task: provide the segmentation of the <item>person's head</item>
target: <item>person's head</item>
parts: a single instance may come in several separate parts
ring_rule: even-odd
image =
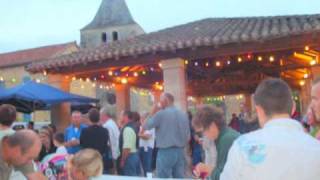
[[[132,112],[132,120],[133,122],[140,123],[140,118],[141,120],[140,114],[137,112]]]
[[[73,111],[71,117],[72,115],[71,120],[71,122],[74,126],[79,127],[81,123],[82,117],[82,115],[80,111]]]
[[[0,125],[10,127],[16,119],[16,108],[13,106],[8,104],[4,104],[0,106]]]
[[[39,138],[37,134],[31,130],[22,130],[17,132],[12,135],[4,137],[2,141],[2,145],[4,150],[3,152],[4,152],[3,156],[5,161],[9,164],[16,166],[20,166],[30,162],[37,157],[41,149],[41,143]]]
[[[100,119],[101,123],[104,123],[111,118],[111,116],[110,111],[108,107],[104,107],[100,109]]]
[[[63,146],[64,142],[64,134],[62,133],[57,133],[54,135],[53,142],[56,147]]]
[[[49,127],[45,126],[43,127],[39,130],[39,136],[42,144],[46,146],[48,148],[50,148],[51,144],[52,135],[50,130]]]
[[[120,120],[122,126],[123,125],[124,125],[132,121],[132,112],[127,110],[123,111],[121,113],[121,122]]]
[[[236,113],[232,113],[232,117],[233,119],[236,118],[237,118],[237,117]]]
[[[260,126],[263,127],[266,122],[271,119],[277,117],[290,117],[290,114],[294,111],[294,107],[292,97],[292,93],[290,88],[286,82],[280,79],[271,78],[273,79],[268,79],[261,82],[257,88],[254,94],[255,107],[259,121]]]
[[[165,108],[174,104],[174,98],[172,94],[168,93],[164,92],[166,93],[162,93],[162,95],[160,97],[160,104],[162,108]]]
[[[88,113],[88,115],[89,119],[92,124],[96,124],[99,123],[100,119],[100,114],[98,110],[99,109],[93,108],[91,108]]]
[[[223,111],[219,108],[213,105],[203,105],[198,108],[196,113],[194,117],[193,116],[192,124],[193,128],[198,132],[202,131],[203,135],[207,137],[208,139],[215,140],[217,139],[221,130],[225,128],[226,124],[224,118]]]
[[[311,102],[310,107],[314,114],[314,122],[317,123],[317,122],[320,123],[320,78],[318,78],[314,80],[313,83],[311,90]]]
[[[33,130],[34,128],[34,123],[35,122],[31,121],[29,122],[28,123],[27,129],[28,127],[28,129]]]
[[[74,155],[74,156],[71,160],[71,175],[72,179],[83,180],[87,180],[88,178],[102,175],[103,169],[103,163],[102,158],[99,152],[95,150],[91,149],[83,149]]]

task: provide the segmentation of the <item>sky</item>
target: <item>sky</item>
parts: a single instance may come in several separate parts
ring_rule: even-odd
[[[42,46],[75,41],[80,42],[80,29],[82,28],[92,20],[100,5],[101,0],[0,0],[0,53],[8,52]],[[178,25],[206,18],[223,17],[263,16],[302,14],[320,14],[320,0],[126,0],[133,17],[137,23],[139,23],[146,32],[151,32]]]

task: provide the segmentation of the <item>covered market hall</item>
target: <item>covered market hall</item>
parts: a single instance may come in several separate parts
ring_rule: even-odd
[[[212,18],[181,25],[150,33],[138,35],[127,39],[104,43],[105,38],[102,33],[101,44],[95,47],[82,48],[77,52],[71,54],[33,63],[25,68],[32,73],[42,73],[48,76],[48,83],[54,84],[65,91],[69,90],[70,83],[74,80],[80,80],[91,83],[93,88],[99,88],[100,83],[109,84],[115,91],[117,112],[130,107],[130,87],[149,89],[153,92],[155,99],[159,98],[161,91],[171,92],[176,100],[176,105],[187,111],[187,99],[191,96],[196,103],[201,103],[205,97],[216,97],[221,100],[225,99],[227,95],[242,94],[247,108],[252,109],[251,96],[258,84],[264,79],[270,77],[279,77],[288,82],[296,94],[294,98],[299,106],[300,112],[304,111],[310,99],[310,86],[313,79],[320,75],[319,59],[320,45],[320,15],[300,15],[298,16],[250,17],[238,18]],[[60,127],[68,125],[69,111],[68,104],[61,104],[53,109],[53,121]],[[121,33],[112,35],[121,37]]]

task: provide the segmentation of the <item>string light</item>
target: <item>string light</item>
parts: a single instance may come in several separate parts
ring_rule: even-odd
[[[82,78],[79,79],[81,83],[83,80]]]
[[[72,81],[75,81],[76,79],[76,77],[74,75],[72,78]]]
[[[142,74],[145,75],[146,75],[146,71],[142,71]]]
[[[111,76],[113,76],[113,71],[109,70],[111,71],[108,71],[108,75]]]
[[[262,56],[259,56],[258,59],[258,61],[262,61],[263,60]]]
[[[198,62],[195,62],[194,65],[197,66],[198,66]]]
[[[312,60],[311,62],[310,60],[310,65],[312,66],[316,64],[316,60]]]
[[[218,67],[222,66],[221,65],[221,64],[218,60],[216,63],[217,68]]]
[[[247,56],[248,59],[251,59],[252,57],[251,53],[250,55],[249,53]]]
[[[209,66],[209,62],[206,62],[205,65],[207,68]]]
[[[100,76],[102,80],[103,79],[106,77],[103,75]]]
[[[270,56],[269,59],[270,62],[274,62],[274,57],[272,56]]]
[[[46,76],[47,74],[47,72],[45,71],[43,71],[43,75]]]
[[[305,81],[303,80],[302,80],[299,82],[300,86],[304,86],[305,85]]]
[[[161,69],[162,65],[162,64],[160,63],[158,64]]]
[[[1,75],[0,80],[0,81],[4,81],[4,79]]]
[[[227,64],[230,65],[231,63],[230,59],[229,61],[228,59]]]
[[[309,46],[305,46],[304,50],[305,48],[305,51],[309,51],[310,49],[310,47]]]
[[[140,75],[136,72],[133,73],[134,77],[138,77]]]
[[[122,78],[121,81],[122,84],[127,84],[128,83],[128,79],[126,78]]]
[[[185,65],[188,65],[189,64],[188,60],[186,60],[184,61]]]
[[[242,62],[242,58],[240,57],[238,57],[238,61],[239,63]]]
[[[90,78],[86,78],[86,82],[90,82]]]
[[[103,89],[103,85],[100,85],[99,88],[102,89]]]
[[[305,80],[306,79],[307,79],[309,75],[306,73],[304,75]]]
[[[96,87],[96,84],[94,83],[93,82],[92,87]]]

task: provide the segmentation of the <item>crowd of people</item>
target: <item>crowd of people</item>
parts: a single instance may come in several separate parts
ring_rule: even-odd
[[[292,99],[292,93],[287,83],[280,79],[266,79],[258,86],[254,94],[255,112],[249,115],[243,110],[239,115],[233,114],[231,122],[227,124],[223,110],[215,105],[202,105],[198,107],[195,113],[186,113],[174,105],[174,97],[169,93],[163,93],[160,98],[160,102],[155,104],[150,112],[141,113],[124,110],[116,122],[106,107],[99,109],[93,108],[85,115],[77,111],[71,113],[71,124],[62,132],[58,131],[53,125],[45,126],[37,131],[33,130],[31,125],[29,130],[14,130],[10,127],[16,118],[16,111],[14,106],[8,105],[0,105],[0,179],[6,180],[21,177],[37,180],[46,179],[72,179],[76,180],[95,179],[103,179],[103,174],[133,176],[154,176],[160,178],[196,178],[216,180],[271,180],[283,179],[298,180],[312,180],[320,178],[320,173],[317,169],[320,164],[320,105],[320,80],[314,81],[311,93],[312,100],[304,118],[300,121],[294,119],[295,105]],[[308,122],[309,127],[304,126]]]

